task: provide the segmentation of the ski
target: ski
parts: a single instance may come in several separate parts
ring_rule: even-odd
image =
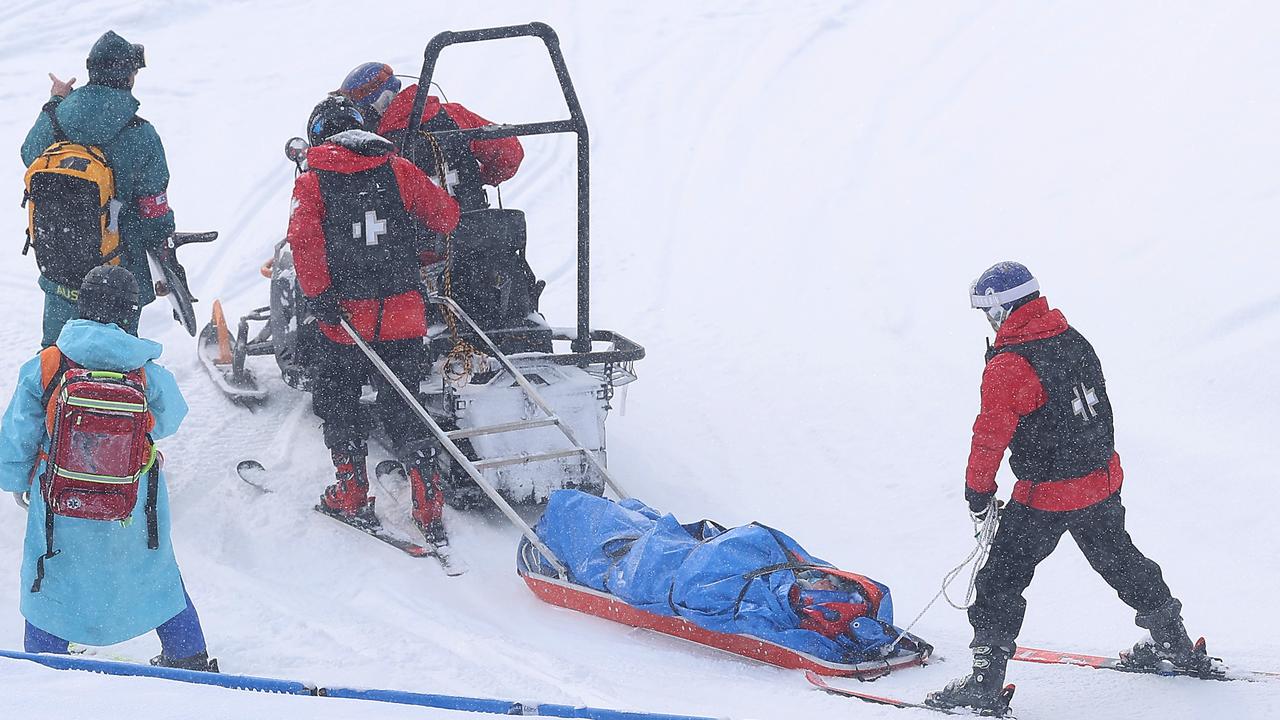
[[[838,687],[831,685],[821,676],[811,670],[805,670],[805,677],[811,684],[825,692],[838,696],[857,699],[865,702],[903,709],[920,709],[948,715],[971,716],[976,715],[980,716],[1012,718],[1008,710],[1015,688],[1012,684],[1006,686],[1000,695],[1004,710],[997,712],[982,712],[959,708],[946,708],[936,707],[920,702],[912,702],[889,697],[874,695]]]
[[[403,464],[399,460],[388,459],[380,462],[375,466],[374,480],[385,493],[390,496],[399,510],[407,512],[406,506],[398,489],[409,481]],[[447,575],[456,576],[463,574],[469,569],[466,562],[453,552],[449,543],[433,544],[428,542],[423,545],[430,548]]]
[[[267,470],[259,461],[251,459],[246,459],[238,463],[236,467],[236,472],[242,481],[264,494],[274,492],[266,485]]]
[[[421,544],[411,541],[385,528],[375,515],[368,517],[347,517],[331,512],[317,504],[313,509],[317,512],[376,539],[413,557],[434,557],[447,575],[452,577],[464,574],[468,568],[465,562],[456,556],[447,544],[435,545],[429,543]],[[236,471],[241,480],[261,493],[266,494],[274,492],[267,483],[268,471],[261,462],[250,458],[237,463]],[[382,481],[387,473],[384,467],[391,463],[398,468],[399,464],[391,460],[378,464],[378,482],[394,499],[398,500],[397,494],[391,491]]]
[[[126,662],[143,665],[151,664],[147,661],[144,661],[137,658],[106,651],[106,649],[98,646],[87,646],[72,642],[68,644],[68,654],[74,656],[83,657],[87,657],[118,662]]]
[[[424,557],[435,556],[436,552],[434,548],[417,544],[388,531],[380,523],[372,522],[362,516],[347,516],[332,512],[318,504],[314,507],[315,511],[387,544],[413,557]]]
[[[1166,661],[1155,667],[1136,666],[1127,664],[1119,657],[1099,656],[1028,647],[1019,647],[1011,659],[1018,661],[1045,664],[1068,665],[1139,674],[1148,674],[1166,676],[1182,676],[1200,679],[1226,681],[1263,681],[1269,679],[1280,679],[1280,673],[1258,671],[1230,672],[1224,668],[1222,672],[1215,672],[1207,675],[1176,667]],[[1197,643],[1197,647],[1203,648],[1205,640],[1201,638]]]
[[[67,654],[74,657],[95,659],[113,662],[126,663],[145,666],[159,667],[158,656],[149,660],[145,660],[112,652],[107,647],[93,646],[87,646],[72,642],[68,644]],[[209,658],[209,672],[216,673],[220,672],[217,658]]]

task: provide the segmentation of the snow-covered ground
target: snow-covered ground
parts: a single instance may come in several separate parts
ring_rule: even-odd
[[[377,58],[416,75],[425,43],[437,31],[544,20],[557,29],[591,127],[594,320],[646,345],[640,378],[610,420],[610,467],[639,498],[682,517],[776,524],[824,558],[890,583],[903,622],[921,608],[972,543],[961,488],[987,324],[965,301],[969,281],[993,261],[1018,258],[1039,275],[1046,294],[1100,349],[1116,410],[1132,535],[1163,567],[1191,628],[1239,668],[1280,669],[1275,597],[1280,596],[1280,534],[1275,528],[1280,327],[1276,218],[1280,216],[1280,9],[1268,2],[921,2],[377,3],[103,0],[86,2],[13,2],[0,11],[0,173],[12,179],[13,205],[0,218],[12,254],[1,279],[0,379],[13,377],[40,339],[34,262],[21,256],[18,147],[45,97],[48,71],[84,79],[87,48],[107,28],[148,47],[136,94],[166,143],[173,179],[169,194],[182,230],[221,230],[218,245],[183,251],[204,316],[215,297],[235,316],[266,302],[267,284],[256,271],[284,230],[292,172],[280,148],[352,65]],[[194,344],[157,303],[143,317],[193,406],[183,432],[166,442],[179,562],[224,670],[321,682],[737,718],[898,717],[900,712],[825,697],[789,673],[545,606],[531,596],[512,570],[517,533],[496,514],[449,516],[472,571],[457,580],[359,537],[309,511],[332,470],[305,397],[275,382],[271,404],[252,414],[223,400],[194,359]],[[454,717],[458,715],[63,673],[6,661],[0,668],[0,709],[152,717]],[[1019,718],[1262,718],[1280,715],[1280,684],[1212,683],[1015,664]],[[1022,642],[1088,652],[1114,652],[1138,637],[1132,616],[1068,541],[1036,574]],[[554,324],[569,324],[573,308],[573,140],[528,138],[528,160],[502,197],[530,214],[530,262],[549,285],[542,307]],[[528,121],[558,117],[563,107],[538,43],[530,40],[447,49],[436,74],[448,96],[495,120]],[[968,630],[964,615],[938,606],[916,627],[946,661],[877,682],[874,691],[915,698],[966,670]],[[17,574],[23,514],[0,503],[0,607],[0,647],[21,647]],[[234,479],[233,465],[254,456],[276,469],[280,492],[264,497]],[[111,651],[148,657],[158,646],[150,635]]]

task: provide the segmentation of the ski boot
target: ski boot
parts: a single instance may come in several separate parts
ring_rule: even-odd
[[[1140,615],[1137,619],[1139,625],[1150,629],[1149,636],[1138,642],[1129,650],[1120,652],[1121,664],[1129,669],[1146,672],[1169,674],[1184,674],[1207,679],[1224,676],[1226,670],[1219,659],[1209,656],[1204,638],[1193,644],[1180,616],[1181,604],[1176,599],[1150,615]]]
[[[931,693],[926,697],[925,704],[934,708],[948,710],[958,707],[972,708],[977,714],[985,716],[1003,717],[1008,711],[1014,688],[1003,685],[1007,663],[1013,653],[1012,648],[1004,646],[976,645],[973,649],[973,669],[971,674],[952,681],[941,690]]]
[[[413,506],[412,519],[428,543],[438,548],[447,547],[449,541],[443,522],[444,495],[437,464],[435,460],[437,450],[433,449],[414,451],[405,466],[410,485]]]
[[[369,489],[366,460],[367,448],[364,443],[346,442],[332,449],[331,454],[335,470],[335,482],[326,487],[317,509],[346,521],[357,521],[370,527],[376,527],[380,524],[374,512],[374,499],[368,495]]]
[[[185,658],[168,658],[161,654],[151,659],[150,664],[154,666],[214,673],[220,673],[216,658],[209,658],[208,653],[203,651]]]

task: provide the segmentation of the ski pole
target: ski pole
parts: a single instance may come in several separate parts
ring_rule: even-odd
[[[414,393],[407,388],[381,358],[361,337],[352,327],[343,314],[339,319],[339,324],[384,378],[427,426],[458,464],[530,542],[552,565],[561,579],[568,579],[568,569],[506,501],[448,436],[421,404]]]

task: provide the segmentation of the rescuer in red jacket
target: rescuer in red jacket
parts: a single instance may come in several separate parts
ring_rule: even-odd
[[[494,124],[457,103],[441,103],[437,97],[428,95],[419,128],[423,132],[408,145],[405,155],[457,200],[464,213],[488,207],[488,200],[483,185],[497,186],[515,175],[523,159],[523,148],[517,137],[465,141],[455,135],[440,133],[452,130],[477,128]],[[366,127],[399,144],[406,129],[418,87],[414,84],[400,91],[401,83],[387,64],[371,62],[356,67],[345,78],[338,92],[357,104],[366,118]]]
[[[389,140],[361,129],[365,118],[350,100],[333,94],[315,107],[307,127],[312,146],[307,154],[307,170],[296,178],[288,235],[300,286],[323,334],[313,396],[316,414],[323,420],[325,441],[332,454],[337,480],[324,491],[320,507],[333,514],[376,525],[372,498],[368,496],[367,434],[358,402],[366,379],[376,372],[338,322],[343,315],[408,388],[417,388],[422,378],[425,308],[420,279],[420,256],[434,233],[451,233],[459,219],[458,204],[408,161],[398,156]],[[409,407],[385,385],[377,397],[377,409],[398,453],[403,449],[414,500],[413,518],[430,543],[447,543],[441,518],[443,498],[425,448],[416,443],[428,432]]]
[[[1100,362],[1091,345],[1040,295],[1038,282],[1022,264],[1004,261],[985,271],[971,288],[971,305],[984,310],[997,336],[989,350],[981,385],[981,409],[975,421],[964,493],[976,522],[987,521],[987,513],[998,513],[999,524],[987,561],[977,575],[975,600],[968,617],[974,629],[972,673],[928,697],[928,704],[945,708],[967,706],[986,711],[1001,711],[1004,677],[1027,606],[1022,594],[1030,583],[1036,566],[1054,550],[1063,534],[1069,532],[1093,568],[1115,589],[1121,600],[1137,611],[1136,623],[1152,635],[1121,656],[1138,668],[1151,668],[1162,660],[1204,676],[1218,671],[1202,646],[1193,646],[1180,616],[1181,603],[1173,597],[1156,563],[1141,554],[1126,531],[1120,493],[1124,475],[1114,447],[1113,415]],[[997,472],[1007,448],[1016,482],[1009,505],[1001,510],[994,500]]]

